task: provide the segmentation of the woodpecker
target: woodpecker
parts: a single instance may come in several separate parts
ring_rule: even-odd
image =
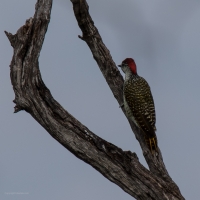
[[[153,99],[150,88],[146,80],[138,75],[137,72],[137,68],[135,62],[132,58],[126,58],[122,63],[121,65],[118,65],[122,70],[125,74],[125,79],[123,89],[123,96],[124,104],[123,104],[127,115],[136,125],[138,127],[144,132],[145,139],[146,143],[152,154],[156,151],[157,151],[157,140],[155,132],[156,131],[156,127],[155,125],[156,121],[155,108]]]

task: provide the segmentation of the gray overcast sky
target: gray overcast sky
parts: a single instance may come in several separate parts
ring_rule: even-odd
[[[166,166],[172,178],[178,185],[184,197],[191,200],[198,200],[200,196],[200,161],[199,152],[200,136],[199,132],[200,94],[200,66],[200,28],[199,24],[200,18],[200,2],[196,1],[161,0],[103,0],[99,1],[88,0],[92,17],[105,43],[109,49],[114,60],[118,64],[127,57],[133,57],[137,64],[139,74],[149,82],[154,98],[156,110],[157,122],[156,121],[158,142],[162,152]],[[98,172],[88,165],[71,154],[56,141],[28,114],[23,111],[13,115],[13,105],[14,93],[10,82],[9,71],[9,66],[12,56],[12,49],[3,31],[6,30],[12,33],[16,33],[17,29],[23,25],[25,20],[33,16],[36,0],[1,0],[0,15],[0,57],[1,62],[0,85],[0,128],[0,164],[1,168],[0,173],[1,178],[0,185],[0,199],[24,199],[28,200],[43,199],[55,200],[72,199],[102,200],[103,199],[128,200],[132,198],[117,186],[106,179]],[[125,118],[97,66],[86,43],[79,39],[77,35],[81,34],[74,16],[70,0],[54,0],[51,19],[40,57],[40,68],[44,82],[51,91],[55,99],[74,116],[99,136],[120,147],[124,150],[130,150],[136,152],[141,162],[146,166],[141,150]],[[10,194],[19,192],[25,194]]]

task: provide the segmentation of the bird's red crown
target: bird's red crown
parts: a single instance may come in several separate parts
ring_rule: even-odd
[[[133,74],[137,74],[137,68],[135,62],[132,58],[127,58],[121,63],[123,64],[127,64],[133,73]]]

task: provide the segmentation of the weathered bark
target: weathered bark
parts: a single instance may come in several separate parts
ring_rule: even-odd
[[[119,148],[97,136],[65,110],[52,96],[49,90],[45,85],[41,77],[38,60],[39,56],[50,19],[52,0],[38,0],[36,6],[34,17],[26,21],[25,25],[20,28],[15,35],[5,32],[14,50],[14,54],[10,66],[10,70],[11,80],[15,94],[15,112],[24,110],[32,115],[34,119],[44,127],[51,136],[76,156],[93,167],[109,180],[116,184],[129,194],[137,199],[155,199],[159,200],[164,199],[184,199],[181,194],[178,188],[169,175],[163,162],[162,156],[160,150],[157,156],[152,156],[145,144],[143,137],[135,125],[129,121],[131,127],[140,143],[145,158],[149,166],[150,170],[146,169],[139,161],[136,154],[129,151],[125,152]],[[108,50],[104,44],[88,12],[89,8],[85,0],[70,0],[73,4],[74,12],[79,25],[83,33],[82,40],[86,41],[90,49],[110,88],[120,105],[123,103],[122,95],[123,79],[112,58]]]

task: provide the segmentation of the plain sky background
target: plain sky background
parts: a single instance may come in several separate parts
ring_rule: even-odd
[[[88,0],[91,15],[98,29],[116,64],[120,64],[123,59],[130,57],[134,58],[138,67],[138,74],[146,79],[150,85],[155,102],[157,122],[156,121],[158,142],[162,152],[165,164],[172,178],[178,185],[184,197],[191,200],[200,200],[200,131],[199,127],[200,99],[200,1],[172,0]],[[133,198],[117,186],[109,181],[90,166],[77,158],[55,140],[25,111],[13,114],[14,94],[10,81],[9,66],[13,53],[12,48],[3,31],[6,30],[14,34],[25,22],[29,18],[33,16],[36,0],[1,0],[0,13],[0,64],[1,68],[0,79],[0,171],[0,200],[20,199],[33,200],[37,199],[60,200],[66,199],[75,200],[83,199],[94,200],[129,200]],[[40,56],[40,67],[43,79],[57,101],[74,116],[95,133],[101,137],[125,150],[136,152],[143,165],[147,166],[138,143],[117,103],[105,81],[86,43],[76,37],[82,34],[74,17],[71,0],[55,0],[53,4],[51,19]]]

